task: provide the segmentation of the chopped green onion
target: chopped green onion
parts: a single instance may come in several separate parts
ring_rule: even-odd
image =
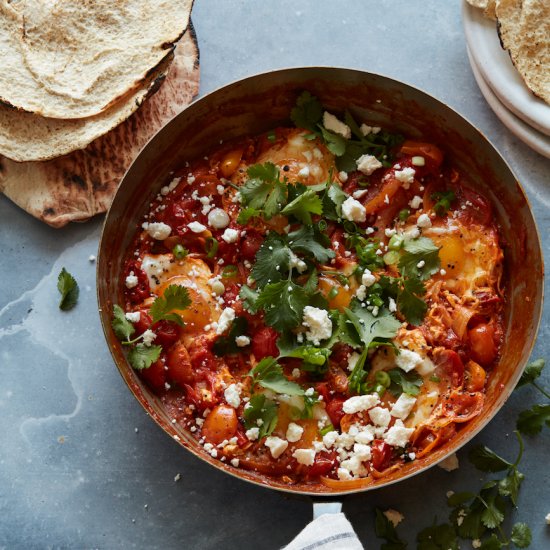
[[[216,239],[212,237],[208,237],[206,240],[205,245],[205,250],[209,259],[214,258],[217,252],[219,244],[217,240]]]
[[[380,384],[376,384],[374,387],[374,392],[379,394],[380,397],[385,393],[387,388],[384,386]]]
[[[407,220],[410,215],[410,210],[408,209],[403,209],[399,212],[398,216],[399,220],[404,222],[405,221]]]
[[[370,181],[366,179],[359,179],[357,183],[359,187],[365,188],[369,186],[370,185]]]
[[[173,249],[172,252],[175,258],[179,260],[183,259],[187,256],[189,251],[183,246],[180,244],[176,244]]]
[[[267,135],[267,139],[272,143],[276,141],[276,135],[274,131],[269,131]]]
[[[390,251],[385,254],[384,253],[383,259],[385,264],[388,265],[394,265],[398,263],[400,258],[400,253],[395,250],[390,250]]]
[[[375,380],[376,378],[377,383],[387,388],[389,387],[391,383],[391,379],[387,372],[383,371],[377,371],[375,375]]]
[[[369,299],[372,305],[379,307],[381,307],[385,304],[384,303],[381,297],[377,295],[373,295],[369,297]]]
[[[357,225],[353,222],[346,220],[343,223],[343,225],[344,231],[350,234],[354,234],[358,232],[359,231]]]
[[[318,224],[317,224],[319,231],[323,232],[324,230],[325,232],[328,227],[328,225],[326,221],[324,220],[319,220]]]
[[[332,287],[328,294],[328,299],[331,300],[335,298],[338,294],[339,292],[337,288],[336,287]]]
[[[434,375],[433,374],[430,378],[430,381],[437,383],[441,382],[440,381],[440,378]]]
[[[320,432],[321,436],[323,436],[332,431],[334,431],[334,426],[331,424],[329,424],[329,425],[321,429]]]
[[[238,269],[236,265],[228,265],[223,268],[222,273],[222,277],[225,278],[230,278],[235,277],[238,273]]]
[[[390,239],[389,243],[388,244],[388,248],[391,250],[398,250],[402,248],[404,243],[404,239],[403,235],[399,234],[394,234]]]

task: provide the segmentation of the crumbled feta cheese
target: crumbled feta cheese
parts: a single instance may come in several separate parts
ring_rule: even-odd
[[[381,131],[381,127],[375,127],[377,126],[371,127],[371,126],[364,123],[360,126],[360,130],[364,136],[366,136],[372,133],[372,134],[376,134],[380,132]]]
[[[224,392],[224,396],[226,401],[230,406],[234,408],[238,408],[241,402],[239,389],[237,385],[233,383],[226,388]]]
[[[545,520],[548,525],[550,525],[550,513],[549,513],[545,516]]]
[[[417,195],[415,195],[409,202],[409,206],[413,209],[419,209],[423,201],[423,198]]]
[[[129,289],[133,288],[137,286],[139,282],[138,277],[133,273],[135,272],[131,271],[125,280],[125,286]]]
[[[348,197],[342,204],[342,214],[344,218],[350,221],[359,222],[364,222],[366,219],[366,210],[364,206],[358,201],[352,197]]]
[[[310,306],[306,306],[303,311],[303,320],[302,324],[307,328],[306,335],[307,340],[312,341],[315,345],[319,345],[321,340],[329,339],[332,334],[332,322],[327,311],[326,310]]]
[[[155,339],[157,335],[152,331],[152,330],[148,329],[142,334],[143,344],[146,346],[151,346],[152,343]]]
[[[367,445],[360,443],[355,443],[353,447],[353,451],[354,455],[362,461],[371,460],[371,447]]]
[[[302,436],[304,429],[303,427],[293,422],[290,422],[287,429],[286,437],[289,442],[296,442],[300,440]]]
[[[475,549],[481,548],[482,544],[481,540],[479,539],[473,539],[472,542],[472,547]]]
[[[386,427],[389,425],[391,418],[390,411],[383,407],[375,407],[368,411],[369,416],[372,422],[377,426],[382,427]]]
[[[277,459],[287,449],[288,445],[288,441],[287,441],[275,436],[270,436],[266,438],[264,445],[270,449],[271,454],[273,458]]]
[[[386,518],[392,523],[394,527],[398,527],[396,526],[403,521],[404,517],[401,513],[397,511],[392,509],[389,509],[383,512],[383,513]]]
[[[410,413],[416,402],[416,398],[405,393],[402,393],[391,409],[391,415],[404,421]]]
[[[373,426],[365,426],[355,437],[355,441],[358,443],[367,444],[373,441],[375,437],[375,430]]]
[[[443,460],[436,465],[449,472],[453,471],[459,468],[459,462],[456,453],[453,453]]]
[[[422,214],[418,217],[416,225],[421,228],[428,228],[432,226],[432,224],[430,218],[426,213]]]
[[[306,178],[309,177],[310,174],[310,170],[308,166],[304,166],[299,170],[298,175],[300,177]]]
[[[365,269],[362,275],[361,281],[364,286],[369,287],[371,286],[376,282],[376,278],[369,269]]]
[[[250,344],[250,339],[248,336],[244,335],[240,335],[235,338],[235,342],[238,348],[239,347],[244,347]]]
[[[96,256],[94,255],[90,255],[88,259],[90,263],[94,263],[96,260]]]
[[[390,297],[389,299],[389,303],[388,308],[391,313],[392,311],[392,313],[397,311],[397,306],[395,301],[394,298]]]
[[[153,238],[157,240],[164,240],[170,235],[171,231],[171,227],[163,222],[157,222],[153,223],[149,223],[146,232]]]
[[[225,242],[229,244],[233,243],[237,241],[240,235],[239,231],[231,228],[227,228],[224,232],[221,237]]]
[[[413,166],[425,166],[425,158],[421,156],[413,156],[411,160]]]
[[[352,478],[352,476],[348,470],[343,468],[338,468],[337,473],[339,480],[351,480]]]
[[[360,357],[361,357],[359,353],[355,352],[354,352],[349,356],[348,361],[347,369],[351,372],[355,367]]]
[[[349,126],[342,122],[336,117],[330,113],[325,111],[323,115],[323,125],[326,129],[344,137],[344,138],[349,139],[351,138],[351,130]]]
[[[226,211],[220,208],[213,208],[208,214],[208,224],[212,227],[216,229],[221,229],[225,228],[230,224],[230,220],[229,216]]]
[[[218,323],[216,329],[216,334],[221,335],[227,330],[228,330],[232,322],[235,318],[235,310],[230,307],[226,307],[223,311],[218,320]]]
[[[395,425],[390,428],[383,436],[386,443],[392,446],[397,447],[405,447],[407,444],[415,428],[407,428],[403,426],[402,422],[398,420]]]
[[[335,445],[339,435],[337,431],[330,431],[323,436],[323,444],[328,448],[330,448]]]
[[[292,268],[296,268],[297,270],[300,274],[307,270],[307,264],[297,256],[291,251],[290,252],[290,261],[289,266]]]
[[[379,396],[376,394],[367,395],[355,396],[348,398],[343,404],[343,411],[347,414],[352,414],[367,410],[373,407],[379,403]]]
[[[298,463],[304,465],[309,466],[313,464],[315,459],[315,451],[312,449],[297,449],[293,452],[292,456],[296,459]]]
[[[141,321],[140,320],[140,312],[138,311],[136,312],[129,312],[125,313],[125,318],[129,321],[133,323]]]
[[[360,457],[355,455],[351,455],[350,458],[344,459],[340,464],[341,468],[349,471],[359,477],[367,473],[366,469],[363,465]]]
[[[347,172],[343,171],[340,171],[338,175],[339,179],[342,183],[344,183],[348,180],[348,176]]]
[[[206,226],[198,222],[194,221],[189,223],[188,222],[187,227],[194,233],[201,233],[205,231],[206,230]]]
[[[364,196],[368,193],[368,189],[361,189],[354,191],[352,194],[353,198],[358,199],[362,198]]]
[[[414,169],[409,167],[406,167],[400,170],[395,170],[394,174],[396,179],[401,182],[405,184],[410,184],[414,182],[414,177],[416,173]]]
[[[423,268],[425,266],[425,262],[426,261],[422,260],[418,262],[416,267],[419,269]]]
[[[259,436],[259,428],[257,427],[253,427],[245,431],[246,436],[249,440],[253,441],[257,440]]]
[[[356,160],[357,168],[359,171],[368,176],[372,174],[376,170],[383,166],[381,162],[373,155],[366,154],[361,156]]]
[[[231,464],[231,465],[237,468],[239,466],[240,460],[238,458],[234,458],[230,460]]]
[[[356,298],[360,301],[364,301],[366,297],[366,289],[365,285],[360,285],[357,289],[355,294]]]
[[[411,371],[422,363],[423,359],[419,354],[413,351],[406,349],[400,349],[398,354],[395,359],[396,365],[404,371],[407,372]]]
[[[300,369],[296,368],[294,368],[291,374],[293,378],[299,378],[301,374],[301,373]]]

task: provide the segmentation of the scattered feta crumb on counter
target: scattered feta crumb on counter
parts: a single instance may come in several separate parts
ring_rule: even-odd
[[[174,482],[178,482],[181,478],[181,474],[179,473],[177,473],[174,478]]]
[[[404,517],[401,513],[393,509],[389,509],[383,512],[383,513],[386,518],[392,523],[394,527],[398,527],[396,526],[403,521]]]
[[[459,462],[456,453],[453,453],[443,460],[437,464],[437,466],[449,472],[453,471],[459,468]]]

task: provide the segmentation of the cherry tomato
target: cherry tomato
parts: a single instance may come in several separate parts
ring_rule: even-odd
[[[318,454],[317,453],[314,463],[310,468],[308,474],[311,477],[326,475],[330,473],[337,464],[336,455],[335,451],[329,452],[324,451]]]
[[[497,349],[494,340],[494,329],[492,325],[484,323],[481,323],[468,331],[468,335],[473,359],[482,365],[487,366],[491,364],[495,360],[497,353]]]
[[[241,254],[242,258],[251,261],[255,259],[256,254],[260,247],[264,239],[262,235],[252,230],[247,230],[246,236],[242,242],[241,249]]]
[[[151,327],[152,320],[147,311],[143,310],[140,310],[140,317],[138,321],[133,324],[137,332],[131,337],[135,337],[140,335],[144,332]]]
[[[381,440],[374,440],[371,445],[372,461],[372,465],[376,470],[381,471],[385,470],[388,467],[392,457],[392,447],[385,442]]]
[[[269,356],[276,357],[280,354],[276,344],[279,335],[272,327],[264,327],[257,331],[252,338],[252,351],[257,361]]]
[[[194,375],[192,366],[188,351],[182,343],[178,343],[170,349],[167,355],[167,360],[168,374],[171,380],[182,386],[185,384],[190,384],[194,382]]]
[[[345,413],[344,414],[343,408],[343,404],[346,399],[342,397],[333,397],[326,405],[326,411],[330,418],[333,426],[336,428],[340,426],[340,422]]]
[[[140,376],[147,384],[151,389],[158,393],[165,389],[166,377],[166,372],[165,367],[163,362],[159,359],[149,367],[140,371],[139,370]]]
[[[151,328],[155,333],[156,337],[153,344],[160,345],[164,348],[162,349],[167,349],[175,343],[179,337],[180,331],[178,325],[172,322],[164,320],[161,320],[153,325]]]
[[[236,434],[238,426],[238,421],[235,409],[225,404],[220,404],[211,411],[206,418],[202,428],[202,434],[208,442],[216,445],[225,440],[228,440]]]

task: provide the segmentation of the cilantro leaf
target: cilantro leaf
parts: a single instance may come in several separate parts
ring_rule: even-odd
[[[456,507],[461,505],[468,501],[472,500],[475,496],[475,494],[470,492],[461,492],[457,493],[454,493],[447,498],[448,505],[452,507]]]
[[[278,407],[276,403],[266,398],[264,394],[253,394],[250,399],[249,403],[244,409],[243,414],[246,428],[249,429],[255,427],[259,427],[259,439],[270,435],[276,427],[278,420]]]
[[[266,162],[268,163],[251,165],[247,170],[247,174],[249,178],[262,180],[268,182],[273,182],[279,178],[279,168],[274,164],[270,162]]]
[[[311,224],[312,222],[311,214],[316,214],[320,215],[323,211],[323,207],[321,199],[313,190],[308,189],[285,206],[281,211],[282,214],[286,216],[292,215],[304,224]]]
[[[431,194],[431,199],[437,201],[434,205],[433,209],[436,214],[441,217],[445,216],[450,208],[452,203],[456,198],[455,194],[452,190],[448,190],[450,191],[436,192]]]
[[[490,495],[485,502],[485,509],[481,515],[481,520],[484,525],[490,529],[493,529],[500,525],[504,520],[504,505],[497,495]]]
[[[426,237],[421,237],[414,239],[406,239],[403,247],[404,251],[401,257],[398,265],[401,273],[404,277],[414,278],[425,280],[438,271],[440,267],[439,248],[434,244],[432,240]]]
[[[400,368],[395,368],[388,371],[391,381],[391,383],[388,389],[393,395],[398,396],[404,393],[415,396],[419,394],[419,389],[423,382],[422,377],[416,372],[414,370],[406,373]]]
[[[500,550],[503,546],[501,542],[495,533],[493,533],[490,537],[484,540],[479,548],[481,550]]]
[[[424,318],[428,307],[425,301],[421,298],[425,293],[425,288],[422,282],[417,279],[404,278],[402,281],[402,286],[398,295],[397,304],[398,309],[409,323],[416,326],[422,324]]]
[[[534,382],[540,376],[545,365],[545,359],[538,359],[529,364],[525,369],[516,387],[518,388],[527,384]]]
[[[366,393],[367,388],[366,387],[365,381],[368,375],[368,371],[365,369],[365,365],[367,357],[368,348],[364,348],[351,373],[348,378],[349,381],[348,385],[350,391],[358,394],[362,394]]]
[[[276,232],[270,232],[260,247],[256,255],[256,262],[253,267],[251,275],[257,283],[260,288],[270,283],[277,283],[288,273],[290,258],[290,250],[284,237]]]
[[[187,308],[191,305],[191,300],[187,288],[179,285],[172,284],[167,287],[162,296],[158,296],[151,307],[150,313],[153,323],[163,320],[172,321],[183,327],[184,323],[178,312]]]
[[[259,293],[246,285],[243,285],[240,290],[239,295],[240,299],[241,299],[246,310],[252,314],[256,314],[258,309],[257,302]]]
[[[482,445],[474,447],[470,451],[468,457],[471,463],[479,470],[487,472],[497,472],[505,470],[513,466],[513,465],[495,453],[490,449]]]
[[[531,531],[528,525],[524,523],[517,523],[512,527],[511,537],[511,541],[519,548],[526,548],[530,546],[532,540],[532,536]]]
[[[459,543],[454,528],[448,524],[442,524],[440,525],[436,525],[423,529],[417,536],[417,550],[459,550]]]
[[[223,356],[233,354],[237,354],[244,349],[241,347],[237,346],[235,339],[237,337],[245,334],[248,327],[248,320],[244,317],[236,317],[232,323],[229,333],[225,336],[219,336],[212,346],[214,353],[218,356]]]
[[[317,98],[311,95],[308,91],[304,91],[298,98],[296,102],[296,105],[291,111],[290,117],[293,123],[299,128],[307,129],[314,133],[318,132],[317,127],[322,118],[323,111],[323,107]]]
[[[111,323],[113,329],[116,335],[119,340],[129,340],[131,335],[136,331],[132,323],[126,319],[124,310],[119,306],[115,304],[113,307],[113,317]]]
[[[376,317],[369,311],[361,306],[357,300],[353,300],[351,309],[345,309],[345,314],[351,322],[356,330],[364,346],[368,348],[374,343],[384,342],[390,339],[394,338],[401,324],[387,309],[381,308]]]
[[[505,496],[509,496],[515,507],[517,504],[517,500],[521,484],[525,476],[516,469],[518,468],[513,468],[509,475],[500,480],[498,484],[498,490],[500,495]]]
[[[322,200],[323,212],[324,217],[330,220],[336,221],[341,217],[342,213],[341,208],[343,203],[348,197],[348,196],[337,183],[332,182],[327,188]]]
[[[376,252],[379,246],[379,242],[374,241],[357,234],[353,234],[348,237],[346,244],[347,248],[354,248],[358,259],[361,265],[370,269],[373,270],[384,266],[384,262],[381,256],[377,255]]]
[[[307,255],[312,256],[321,264],[325,264],[331,259],[335,257],[335,252],[326,246],[330,246],[330,240],[317,229],[310,225],[303,225],[298,229],[288,234],[288,244],[293,251],[297,252],[301,252]]]
[[[256,164],[249,167],[247,171],[249,178],[239,190],[244,205],[257,211],[262,211],[265,218],[269,219],[279,212],[281,208],[286,202],[286,186],[283,182],[279,181],[279,169],[272,163],[268,162],[264,164]],[[241,217],[245,219],[251,215],[257,214],[249,211]]]
[[[59,303],[59,308],[64,311],[67,311],[73,308],[77,303],[79,295],[79,287],[74,277],[63,267],[58,277],[57,288],[61,295],[61,299]]]
[[[528,435],[535,435],[541,432],[544,425],[550,428],[550,404],[546,404],[542,405],[535,405],[530,409],[520,412],[516,425],[518,430],[522,433]]]
[[[451,515],[452,522],[457,526],[457,531],[460,537],[473,539],[481,537],[485,531],[485,527],[481,521],[481,515],[484,509],[483,505],[476,500],[469,508],[456,508]]]
[[[142,370],[150,367],[153,363],[159,359],[162,347],[158,345],[146,346],[139,342],[136,346],[131,348],[128,353],[128,361],[133,368],[137,370]]]
[[[323,126],[319,125],[323,139],[329,151],[333,153],[337,157],[341,156],[345,153],[346,149],[346,138],[340,135],[327,130]]]
[[[242,225],[246,225],[252,218],[257,217],[261,217],[262,211],[252,207],[246,207],[239,212],[237,219],[237,223]]]
[[[308,296],[302,287],[290,281],[283,280],[276,283],[266,285],[260,294],[256,302],[256,306],[265,310],[265,322],[280,332],[294,328],[302,323],[303,311],[309,302]]]
[[[284,376],[282,368],[274,357],[265,357],[247,374],[253,378],[253,385],[258,384],[277,393],[292,395],[303,395],[304,391],[301,386],[289,380]]]
[[[381,546],[381,550],[406,550],[407,544],[400,539],[393,524],[384,514],[380,509],[376,508],[375,511],[375,532],[377,537],[385,539],[386,543]]]

